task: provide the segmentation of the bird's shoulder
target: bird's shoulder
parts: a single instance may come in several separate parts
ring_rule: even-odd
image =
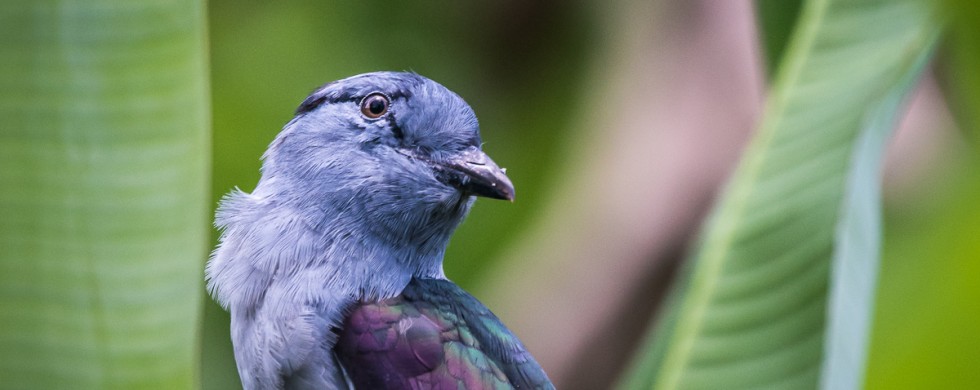
[[[452,388],[483,389],[490,388],[549,389],[553,387],[545,373],[519,340],[509,331],[495,315],[475,298],[450,281],[439,279],[416,279],[411,281],[401,295],[387,300],[357,304],[347,317],[340,332],[336,353],[355,386],[359,388],[395,389],[400,388]]]

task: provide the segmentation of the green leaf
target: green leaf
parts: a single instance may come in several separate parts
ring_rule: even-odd
[[[693,261],[665,316],[627,381],[627,388],[814,388],[821,385],[833,388],[860,388],[877,264],[880,230],[879,225],[878,174],[882,145],[914,80],[921,74],[938,32],[928,4],[914,0],[886,1],[815,0],[807,2],[778,73],[761,125],[706,227]]]
[[[828,319],[824,345],[824,361],[821,378],[821,387],[827,389],[856,389],[862,387],[866,360],[879,266],[881,238],[880,174],[884,145],[893,127],[904,99],[924,67],[931,50],[923,50],[911,70],[898,80],[876,105],[869,105],[869,111],[856,140],[845,187],[841,214],[836,229],[829,298]]]
[[[1,2],[0,10],[0,208],[0,388],[34,389],[197,388],[198,338],[202,283],[201,267],[207,251],[209,139],[205,17],[203,2],[190,0],[137,2],[102,0],[76,2],[39,0]]]

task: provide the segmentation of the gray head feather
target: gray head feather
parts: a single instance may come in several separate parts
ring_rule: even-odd
[[[412,275],[441,276],[442,256],[451,233],[467,213],[474,197],[440,181],[434,170],[417,156],[436,161],[481,145],[477,120],[469,106],[456,94],[429,79],[410,73],[383,72],[360,75],[328,84],[309,96],[263,156],[262,178],[251,195],[237,190],[222,199],[215,223],[223,230],[221,242],[208,267],[209,287],[224,306],[256,294],[263,287],[247,285],[247,278],[266,283],[275,273],[293,273],[326,265],[348,274],[332,274],[322,282],[362,285],[356,287],[375,296]],[[359,103],[364,96],[379,91],[392,99],[388,115],[374,120],[362,116]],[[226,272],[233,274],[225,284],[222,278]],[[364,279],[358,277],[367,274],[381,276]]]
[[[383,299],[400,293],[412,276],[443,278],[442,260],[450,235],[467,214],[476,194],[512,200],[513,189],[503,172],[482,152],[477,120],[472,110],[457,94],[417,74],[382,72],[359,75],[325,85],[309,96],[263,155],[262,177],[252,194],[235,189],[220,202],[215,224],[223,231],[205,271],[210,292],[233,316],[233,335],[240,372],[247,386],[280,387],[275,376],[315,360],[317,349],[330,351],[333,336],[319,328],[335,326],[342,320],[344,306],[359,299]],[[378,92],[390,102],[384,114],[374,119],[362,112],[361,101]],[[311,340],[321,340],[319,347],[309,345]]]

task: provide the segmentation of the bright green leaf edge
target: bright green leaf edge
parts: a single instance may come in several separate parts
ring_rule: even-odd
[[[837,227],[831,277],[827,327],[825,335],[824,361],[821,377],[821,389],[858,389],[863,387],[866,364],[881,252],[881,234],[880,175],[885,143],[896,123],[898,114],[912,88],[931,57],[932,50],[923,50],[910,69],[876,107],[871,107],[867,121],[857,139],[845,191],[841,217]]]
[[[838,291],[840,284],[830,281],[832,259],[877,253],[877,241],[858,252],[848,252],[837,245],[852,222],[877,231],[878,208],[877,191],[848,198],[848,191],[866,191],[866,186],[849,185],[850,180],[872,180],[878,186],[877,173],[862,176],[880,164],[880,148],[905,95],[922,70],[939,31],[928,3],[913,1],[839,1],[819,0],[807,2],[770,96],[762,124],[705,229],[692,265],[673,295],[665,315],[624,383],[626,388],[813,388],[839,380],[833,364],[825,364],[824,355],[838,356],[832,342],[825,345],[824,328],[828,310],[828,290]],[[868,299],[859,316],[869,316],[872,299]],[[853,335],[867,343],[866,327]],[[877,237],[881,232],[858,229],[867,237]],[[865,283],[876,275],[873,271],[857,283]],[[830,340],[840,337],[831,326]],[[864,356],[863,351],[849,356]]]

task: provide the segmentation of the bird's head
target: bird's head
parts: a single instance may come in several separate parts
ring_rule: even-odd
[[[482,151],[478,122],[471,108],[457,95],[436,82],[412,73],[379,72],[359,75],[327,84],[314,92],[299,107],[295,117],[277,137],[264,156],[263,176],[254,194],[274,197],[302,210],[312,210],[313,224],[325,229],[354,230],[362,226],[381,239],[404,245],[444,245],[452,231],[465,216],[476,196],[513,200],[515,190],[505,173]]]

